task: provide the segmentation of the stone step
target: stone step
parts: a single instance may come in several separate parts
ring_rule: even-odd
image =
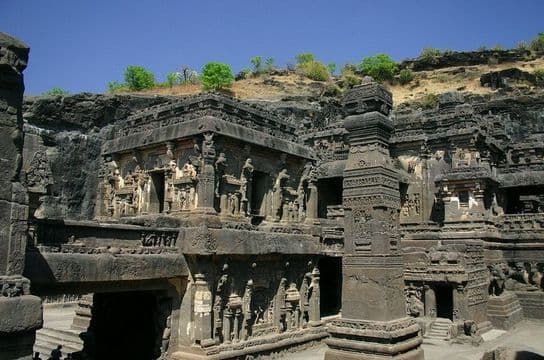
[[[446,331],[442,331],[430,330],[426,333],[430,335],[443,336],[448,336],[448,332]]]
[[[71,343],[78,344],[82,344],[83,342],[79,336],[79,332],[68,330],[60,329],[42,328],[36,332],[36,338],[38,339],[42,338],[43,339],[53,340],[61,342]]]
[[[45,355],[49,355],[53,349],[55,349],[58,345],[62,345],[62,353],[71,353],[81,351],[83,347],[83,341],[79,337],[79,332],[61,329],[43,328],[36,332],[36,339],[34,347],[34,351],[40,352]]]
[[[52,350],[57,348],[58,344],[57,342],[52,343],[52,342],[37,340],[35,343],[33,348],[34,352],[39,352],[45,356],[41,357],[46,359],[48,355],[50,355]],[[61,351],[64,354],[72,353],[81,351],[83,347],[82,345],[78,347],[74,347],[70,345],[64,344],[60,344],[63,346]]]
[[[450,319],[444,318],[436,318],[433,323],[444,323],[451,324],[453,323]]]

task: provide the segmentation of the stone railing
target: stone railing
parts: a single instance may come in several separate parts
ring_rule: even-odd
[[[502,218],[502,220],[499,226],[501,227],[503,231],[533,230],[541,231],[544,232],[544,213],[528,213],[526,214],[505,214]]]

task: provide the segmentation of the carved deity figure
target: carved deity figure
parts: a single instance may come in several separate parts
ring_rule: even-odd
[[[287,173],[287,171],[284,167],[279,173],[274,183],[273,190],[273,211],[272,215],[273,215],[275,221],[280,221],[283,208],[283,202],[284,198],[283,194],[283,190],[286,182],[290,177]]]
[[[500,216],[504,215],[504,211],[503,209],[498,203],[496,194],[494,194],[491,206],[491,211],[493,216]]]
[[[406,300],[407,306],[407,315],[414,316],[412,317],[417,317],[421,316],[424,312],[424,305],[422,301],[422,294],[421,290],[412,286],[413,287],[408,287],[405,291]]]
[[[215,185],[215,196],[219,198],[220,196],[220,191],[222,184],[223,180],[223,176],[225,172],[225,169],[227,165],[227,159],[225,155],[225,153],[221,152],[215,162],[215,178],[216,176]]]
[[[241,213],[246,214],[244,215],[249,215],[251,209],[249,208],[250,200],[251,188],[251,184],[253,177],[254,168],[251,158],[247,158],[242,168],[240,179],[241,209]]]
[[[204,136],[204,140],[202,144],[202,156],[205,160],[208,159],[214,159],[216,156],[216,152],[214,144],[214,139],[213,141],[214,133],[212,132],[207,132],[203,134]]]
[[[226,292],[228,284],[228,274],[223,274],[219,279],[217,285],[214,296],[213,315],[214,313],[214,335],[216,342],[220,342],[223,335],[222,331],[223,325],[223,310],[225,305],[226,299]]]
[[[496,264],[489,266],[490,275],[489,295],[496,296],[500,295],[504,292],[505,286],[505,282],[507,277],[505,272],[505,268],[499,264]]]

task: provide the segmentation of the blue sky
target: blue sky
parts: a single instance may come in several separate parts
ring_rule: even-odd
[[[25,72],[26,94],[39,94],[53,87],[59,87],[72,92],[104,92],[109,81],[122,81],[124,67],[133,64],[141,65],[154,72],[158,80],[164,80],[165,74],[186,64],[198,70],[208,61],[220,61],[230,64],[235,72],[249,65],[250,56],[272,56],[278,66],[293,63],[295,54],[308,51],[324,62],[336,62],[338,67],[347,62],[358,62],[365,56],[383,52],[398,60],[417,56],[423,47],[464,50],[500,44],[505,47],[512,47],[522,40],[528,41],[544,29],[544,0],[455,0],[435,1],[300,0],[247,1],[243,0],[192,1],[172,0],[0,0],[0,29],[25,41],[31,48],[29,68]]]

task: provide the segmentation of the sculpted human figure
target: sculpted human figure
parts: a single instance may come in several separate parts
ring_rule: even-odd
[[[287,174],[287,170],[285,168],[280,171],[277,177],[274,184],[273,191],[273,215],[275,221],[281,221],[281,213],[283,209],[283,188],[286,181],[291,177]]]
[[[251,189],[250,188],[253,177],[254,167],[251,158],[247,158],[242,168],[240,179],[241,184],[240,187],[241,201],[240,199],[241,205],[241,213],[246,214],[244,215],[249,215],[251,210],[249,207],[250,199],[250,193]]]
[[[215,184],[215,195],[216,197],[220,197],[220,191],[222,183],[222,179],[225,172],[225,169],[227,165],[227,160],[225,154],[226,153],[221,152],[218,157],[215,163],[215,175],[216,179]]]

